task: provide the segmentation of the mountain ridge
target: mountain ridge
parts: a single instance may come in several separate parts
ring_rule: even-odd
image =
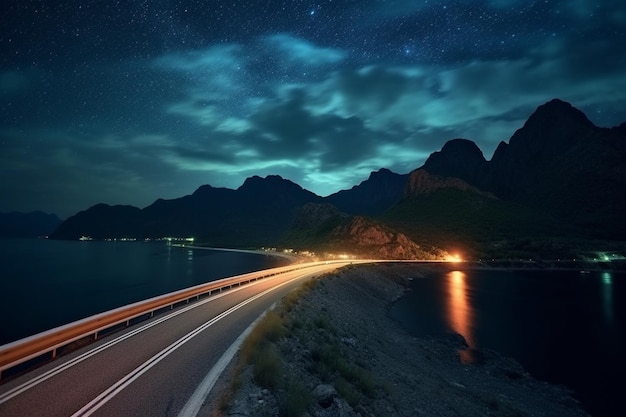
[[[63,221],[54,214],[45,213],[41,211],[23,212],[14,211],[4,213],[0,212],[0,237],[42,237],[51,234]]]
[[[59,226],[53,238],[77,238],[84,233],[98,239],[124,230],[147,238],[182,234],[200,236],[211,244],[221,246],[274,246],[278,243],[305,241],[294,237],[294,230],[317,239],[336,239],[340,234],[349,245],[353,236],[346,230],[360,230],[364,234],[367,227],[347,227],[352,223],[374,222],[378,229],[398,234],[410,229],[406,239],[423,244],[429,238],[435,247],[439,238],[436,230],[448,230],[462,239],[471,235],[472,224],[480,224],[486,231],[480,245],[488,245],[489,239],[502,239],[501,247],[518,247],[527,229],[548,239],[551,233],[562,239],[594,237],[621,240],[626,236],[626,226],[622,214],[626,209],[626,198],[620,190],[626,189],[626,123],[613,128],[597,128],[582,112],[568,103],[555,99],[538,107],[508,142],[502,142],[488,161],[474,141],[457,138],[446,142],[440,151],[433,152],[422,166],[407,174],[398,174],[384,168],[371,173],[367,179],[349,189],[321,197],[278,175],[248,177],[238,189],[218,188],[203,184],[190,195],[171,200],[159,199],[143,209],[95,206],[68,219]],[[335,223],[312,222],[307,230],[298,226],[301,208],[311,204],[319,206],[308,215],[330,214],[327,204],[337,208],[331,216]],[[451,229],[446,225],[446,219],[436,213],[468,218]],[[478,210],[467,210],[453,202],[454,198],[465,201]],[[424,213],[431,213],[432,225],[424,223]],[[333,234],[340,225],[345,225],[342,233]],[[431,232],[421,234],[418,224]],[[381,231],[379,249],[386,245],[383,241]],[[93,222],[101,223],[101,227],[94,227]],[[491,230],[497,223],[499,230]]]

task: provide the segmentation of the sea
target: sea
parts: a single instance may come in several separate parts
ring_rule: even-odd
[[[503,356],[514,358],[536,379],[564,386],[573,391],[573,395],[592,416],[622,416],[626,407],[623,397],[626,365],[626,274],[608,271],[506,270],[472,270],[444,271],[424,276],[415,276],[410,285],[410,291],[390,308],[389,315],[416,337],[445,337],[452,332],[462,335],[472,350],[492,350]],[[461,350],[459,359],[472,363],[472,357]]]
[[[228,251],[197,249],[168,245],[166,241],[63,241],[43,239],[0,239],[0,345],[4,344],[117,307],[192,286],[226,277],[288,264],[288,260],[276,256]]]

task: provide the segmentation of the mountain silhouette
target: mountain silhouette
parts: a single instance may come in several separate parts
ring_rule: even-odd
[[[235,190],[204,185],[198,188],[193,194],[170,200],[159,199],[143,209],[129,206],[111,206],[99,204],[68,218],[55,232],[51,237],[63,239],[77,239],[82,236],[89,236],[95,239],[120,238],[125,237],[158,238],[168,236],[201,236],[208,243],[226,246],[231,245],[240,246],[243,241],[245,246],[270,245],[282,236],[293,221],[296,208],[310,202],[323,202],[322,198],[279,176],[269,176],[265,178],[254,176],[246,180],[242,186]]]
[[[57,228],[61,221],[55,214],[49,214],[37,211],[27,213],[17,212],[0,213],[0,237],[33,237],[46,236],[50,234]]]
[[[96,205],[69,218],[58,227],[51,237],[74,240],[84,235],[94,238],[194,236],[211,245],[240,247],[275,246],[281,243],[322,245],[325,240],[338,247],[344,244],[364,248],[368,233],[379,238],[378,253],[402,253],[391,242],[405,242],[415,254],[430,246],[448,248],[455,245],[470,248],[466,252],[478,255],[504,253],[520,256],[534,252],[550,254],[564,253],[586,239],[605,239],[623,242],[626,231],[626,123],[614,128],[598,128],[580,111],[568,103],[555,99],[538,107],[508,142],[501,142],[490,160],[486,160],[479,147],[469,139],[453,139],[431,155],[422,166],[408,174],[398,174],[384,168],[370,174],[369,178],[351,188],[323,198],[280,176],[250,177],[236,190],[202,185],[193,194],[170,200],[159,199],[147,207]]]
[[[401,200],[406,184],[408,176],[394,173],[388,169],[383,168],[370,174],[369,178],[348,190],[343,190],[336,193],[332,194],[325,198],[327,202],[348,213],[362,215],[378,215],[388,209]]]
[[[579,110],[565,102],[555,99],[539,107],[529,118],[522,128],[516,131],[508,143],[501,142],[490,161],[486,161],[473,142],[464,140],[454,140],[446,143],[440,152],[432,154],[422,168],[432,174],[459,178],[480,189],[492,193],[500,199],[531,207],[572,223],[592,236],[607,238],[618,238],[626,236],[626,228],[623,214],[626,210],[626,152],[626,133],[623,126],[611,129],[597,127]]]

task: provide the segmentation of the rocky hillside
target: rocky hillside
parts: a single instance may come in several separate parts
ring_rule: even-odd
[[[457,177],[445,177],[431,174],[422,167],[410,173],[404,191],[404,200],[408,199],[412,199],[431,194],[439,190],[452,188],[458,190],[478,194],[490,198],[496,198],[489,193],[481,191],[477,188],[470,185],[463,180]]]
[[[364,257],[372,257],[384,259],[442,259],[448,254],[429,245],[419,246],[404,234],[390,228],[377,221],[360,216],[351,216],[341,212],[331,205],[307,204],[299,210],[293,225],[283,244],[299,249],[312,249],[335,253],[347,253]]]

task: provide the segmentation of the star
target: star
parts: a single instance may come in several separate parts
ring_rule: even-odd
[[[40,2],[8,2],[0,17],[3,34],[0,38],[0,167],[0,196],[13,196],[2,200],[2,210],[47,210],[66,217],[98,201],[146,206],[159,197],[175,198],[205,183],[220,187],[238,187],[247,176],[279,174],[322,196],[353,186],[383,167],[402,173],[410,172],[453,136],[475,140],[487,157],[524,122],[521,117],[555,96],[582,108],[596,123],[609,128],[626,121],[626,88],[626,61],[625,2],[615,0],[596,2],[485,0],[446,2],[416,1],[311,1],[292,8],[287,2],[165,2],[157,9],[149,2],[130,2],[127,8],[116,2],[86,2],[63,0],[51,8]]]

